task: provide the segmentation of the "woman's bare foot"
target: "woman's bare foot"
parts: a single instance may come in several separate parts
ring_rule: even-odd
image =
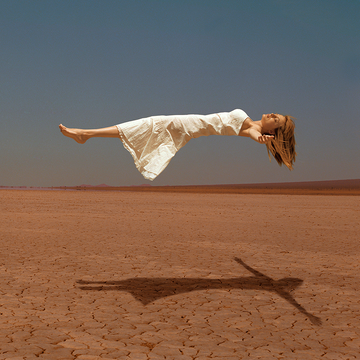
[[[89,136],[85,135],[85,131],[81,129],[78,129],[68,128],[61,124],[60,123],[59,127],[62,134],[73,139],[78,143],[83,144],[89,139]]]

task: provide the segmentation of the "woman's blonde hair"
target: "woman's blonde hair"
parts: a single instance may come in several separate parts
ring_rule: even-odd
[[[275,130],[275,136],[270,143],[266,144],[269,157],[271,162],[270,152],[281,167],[283,163],[291,170],[293,169],[293,165],[295,161],[296,157],[295,144],[295,138],[294,133],[295,129],[294,118],[288,115],[285,116],[285,124]]]

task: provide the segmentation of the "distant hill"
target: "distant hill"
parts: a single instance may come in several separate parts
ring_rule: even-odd
[[[144,184],[136,186],[124,186],[116,187],[103,184],[93,186],[85,184],[77,186],[44,187],[6,186],[0,186],[0,189],[49,190],[70,190],[105,191],[166,192],[197,193],[213,193],[246,194],[277,194],[300,195],[360,195],[360,179],[350,179],[348,180],[314,181],[300,182],[267,183],[245,184],[231,184],[209,185],[164,186],[155,186],[148,184]]]
[[[238,194],[242,193],[255,194],[311,194],[344,195],[360,195],[360,179],[351,179],[349,180],[315,181],[303,182],[266,183],[248,184],[231,184],[209,185],[166,186],[154,186],[146,184],[138,186],[124,186],[116,187],[103,184],[95,186],[87,187],[80,186],[74,187],[66,187],[66,189],[81,190],[95,190],[118,191],[169,192],[200,193],[231,193]]]

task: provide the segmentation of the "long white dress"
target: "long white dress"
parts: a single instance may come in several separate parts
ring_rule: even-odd
[[[230,112],[224,112],[207,115],[194,115],[154,116],[127,122],[117,125],[119,136],[125,148],[129,151],[133,158],[137,168],[146,179],[153,180],[164,170],[178,150],[184,146],[190,139],[202,136],[217,135],[239,135],[243,123],[248,116],[243,110],[237,109]]]

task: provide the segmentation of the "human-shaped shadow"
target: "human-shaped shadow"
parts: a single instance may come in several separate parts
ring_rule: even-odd
[[[115,290],[128,292],[137,300],[146,305],[159,299],[174,295],[196,291],[211,289],[220,289],[263,290],[276,293],[309,318],[312,323],[316,325],[321,325],[321,319],[311,314],[293,298],[292,292],[303,283],[303,280],[296,278],[283,278],[279,280],[275,280],[250,267],[238,258],[233,258],[240,264],[254,275],[249,277],[242,277],[223,279],[183,278],[130,278],[125,280],[115,281],[90,281],[78,280],[77,282],[82,290],[95,290],[99,291],[104,290]]]

